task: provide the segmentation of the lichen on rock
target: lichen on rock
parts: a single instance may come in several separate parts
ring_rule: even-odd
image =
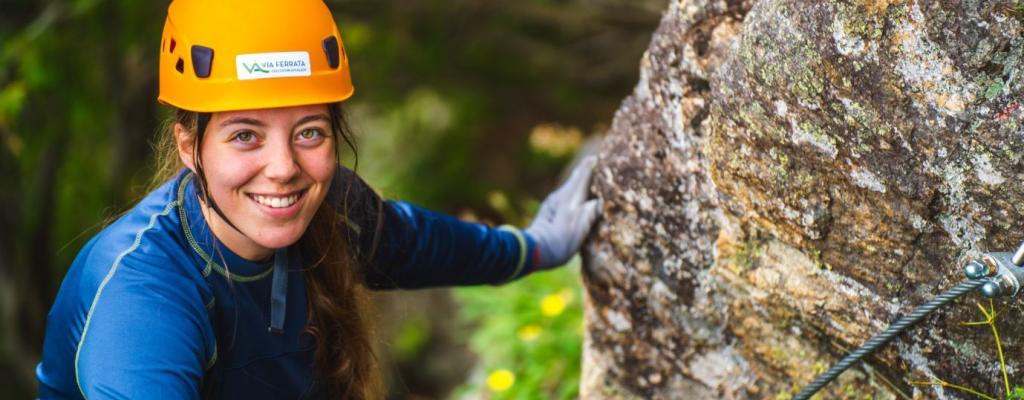
[[[605,200],[604,216],[585,252],[588,297],[585,377],[581,394],[587,398],[771,398],[789,393],[902,314],[962,279],[954,261],[964,254],[1013,249],[1024,237],[1024,95],[1024,22],[1005,13],[999,2],[966,1],[957,3],[908,0],[850,2],[793,0],[709,1],[672,1],[641,63],[641,81],[616,115],[595,174],[594,190]],[[940,312],[828,388],[830,397],[856,395],[957,398],[960,394],[937,387],[911,387],[907,381],[936,379],[967,383],[987,393],[1002,393],[1000,377],[991,370],[996,352],[987,333],[958,325],[977,316],[970,299]],[[1024,351],[1023,329],[1009,322],[1000,325],[1005,352]],[[1024,312],[1018,301],[1001,303],[1004,316]],[[1011,372],[1024,367],[1011,356]]]

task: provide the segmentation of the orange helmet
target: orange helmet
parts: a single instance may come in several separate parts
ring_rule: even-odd
[[[351,96],[353,92],[348,62],[338,30],[332,15],[322,0],[175,0],[170,4],[162,36],[159,69],[159,101],[188,111],[207,112],[268,108],[339,102]]]

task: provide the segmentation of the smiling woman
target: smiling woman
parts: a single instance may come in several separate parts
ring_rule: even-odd
[[[207,129],[209,137],[198,146],[193,132],[180,123],[174,125],[174,134],[180,158],[189,169],[203,172],[200,179],[201,185],[216,202],[219,211],[207,217],[214,235],[245,258],[257,260],[269,257],[275,248],[284,247],[299,240],[325,196],[337,165],[336,146],[327,107],[321,104],[280,108],[222,112],[211,115]]]
[[[546,199],[537,218],[526,230],[469,223],[403,202],[383,200],[353,172],[338,165],[340,144],[352,144],[340,103],[353,94],[346,55],[331,13],[320,0],[293,0],[284,8],[276,0],[175,0],[169,8],[161,51],[159,100],[177,110],[162,139],[159,184],[139,204],[90,240],[69,269],[48,318],[42,360],[36,370],[42,398],[380,398],[384,396],[371,344],[366,290],[505,283],[542,269],[563,265],[577,250],[601,207],[586,196],[593,160],[584,161],[566,184]]]

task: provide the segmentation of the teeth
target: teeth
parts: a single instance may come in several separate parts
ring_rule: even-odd
[[[252,198],[257,202],[264,205],[274,208],[281,208],[288,207],[294,204],[297,200],[299,196],[297,195],[293,195],[285,197],[276,197],[256,195],[252,195]]]

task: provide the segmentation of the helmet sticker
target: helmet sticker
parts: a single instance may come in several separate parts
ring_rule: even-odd
[[[309,53],[304,51],[297,52],[283,52],[244,54],[236,55],[236,67],[238,80],[246,80],[287,77],[310,76],[311,72]]]

